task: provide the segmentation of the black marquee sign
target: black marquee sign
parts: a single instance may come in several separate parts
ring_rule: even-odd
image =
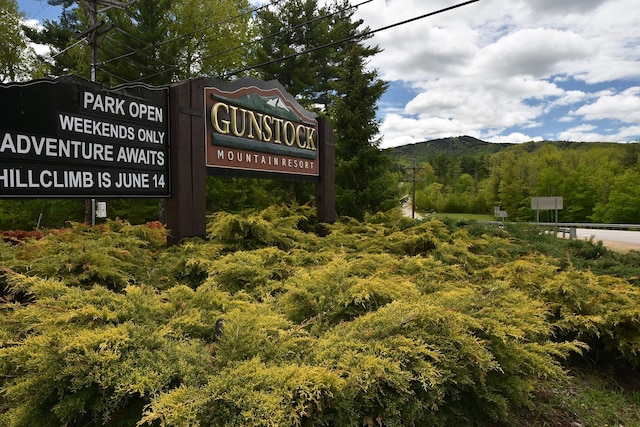
[[[0,86],[0,197],[170,197],[168,102],[168,89],[136,86],[107,90],[98,85],[76,77],[67,77],[54,80],[45,79]]]

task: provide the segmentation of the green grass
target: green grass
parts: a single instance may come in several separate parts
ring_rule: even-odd
[[[486,214],[457,213],[439,213],[432,215],[438,218],[443,220],[447,219],[459,221],[494,221],[496,220],[492,215]]]
[[[637,374],[633,374],[633,378],[616,379],[600,373],[581,370],[574,372],[572,380],[568,383],[549,382],[544,384],[540,384],[537,390],[539,397],[536,402],[536,406],[527,414],[522,414],[519,418],[524,425],[546,426],[553,427],[576,425],[589,426],[613,426],[636,427],[640,426],[640,393],[637,388]]]

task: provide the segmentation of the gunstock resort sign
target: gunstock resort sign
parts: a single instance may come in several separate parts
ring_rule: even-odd
[[[167,197],[170,193],[169,169],[168,89],[137,86],[108,90],[80,78],[70,77],[53,80],[43,80],[0,86],[0,197]]]
[[[251,79],[245,79],[236,82],[219,84],[214,87],[205,87],[205,118],[206,164],[207,168],[232,171],[239,170],[261,173],[305,176],[311,178],[317,178],[319,174],[318,155],[318,127],[316,115],[306,110],[275,81],[263,82]]]

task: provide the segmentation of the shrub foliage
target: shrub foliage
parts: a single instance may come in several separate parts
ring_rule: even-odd
[[[0,288],[2,292],[0,334],[0,424],[10,426],[94,425],[229,426],[314,426],[511,425],[514,412],[534,405],[539,381],[566,381],[569,356],[636,369],[640,344],[640,292],[621,271],[608,274],[582,269],[578,255],[586,249],[574,243],[545,256],[538,248],[551,242],[526,230],[408,220],[394,210],[360,222],[346,218],[328,227],[331,233],[323,239],[309,231],[315,227],[314,212],[306,207],[274,207],[249,215],[218,214],[210,221],[208,240],[191,240],[167,249],[163,245],[167,231],[155,224],[139,226],[116,222],[93,228],[77,225],[40,236],[0,242]]]

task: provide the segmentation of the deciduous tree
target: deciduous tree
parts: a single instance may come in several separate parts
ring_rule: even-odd
[[[140,81],[147,84],[160,85],[197,76],[216,76],[245,64],[247,56],[246,44],[251,36],[250,23],[250,7],[247,0],[218,0],[214,2],[197,2],[193,0],[138,0],[123,7],[98,7],[99,19],[103,24],[99,29],[98,51],[99,61],[98,81],[108,86]],[[91,9],[90,3],[65,0],[49,0],[51,4],[63,5],[63,11],[58,21],[46,21],[43,30],[30,32],[30,36],[34,41],[51,45],[53,53],[51,75],[56,76],[70,73],[88,77],[89,56],[87,43],[78,43],[77,34],[88,28]]]
[[[0,20],[0,52],[0,82],[9,82],[28,79],[36,69],[35,58],[35,52],[28,44],[22,30],[24,18],[24,14],[20,13],[16,0],[0,0],[0,13],[2,17]]]

